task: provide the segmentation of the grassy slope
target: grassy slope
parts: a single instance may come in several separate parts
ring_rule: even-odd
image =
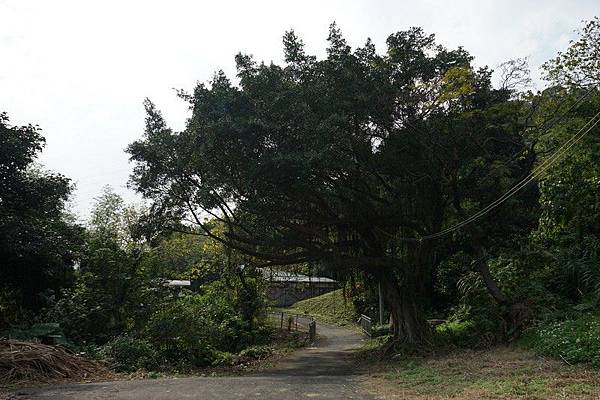
[[[349,299],[345,299],[343,295],[343,291],[340,289],[325,294],[298,302],[291,306],[287,311],[300,314],[309,314],[323,321],[340,325],[347,325],[354,324],[358,317],[352,303]]]

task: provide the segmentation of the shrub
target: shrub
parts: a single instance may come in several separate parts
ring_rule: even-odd
[[[383,325],[373,325],[372,328],[371,333],[371,337],[375,338],[378,337],[385,336],[390,334],[390,326],[389,324],[385,324]]]
[[[435,327],[435,340],[441,345],[451,345],[461,347],[478,347],[489,344],[482,332],[477,327],[474,321],[470,320],[464,321],[454,321],[448,321]]]
[[[307,344],[308,340],[308,335],[304,332],[294,331],[288,332],[288,333],[286,346],[290,349],[295,349],[303,347]]]
[[[126,336],[122,336],[114,339],[108,343],[103,347],[101,352],[104,357],[109,363],[112,369],[118,372],[132,372],[140,369],[153,370],[157,369],[158,359],[157,354],[149,342],[143,339],[135,338]]]
[[[260,345],[258,346],[252,346],[245,349],[240,352],[238,356],[248,358],[259,359],[264,358],[272,354],[273,350],[270,346]]]
[[[243,320],[227,296],[226,292],[216,285],[206,289],[205,293],[201,295],[192,293],[184,295],[164,304],[151,316],[144,331],[148,339],[167,362],[190,364],[197,367],[211,365],[218,357],[218,351],[237,352],[251,342],[255,334]]]
[[[237,357],[231,353],[228,352],[214,351],[212,355],[213,359],[212,364],[214,366],[230,366],[236,363],[237,359]]]
[[[88,300],[87,290],[81,283],[72,288],[63,290],[59,299],[46,312],[43,318],[49,321],[59,321],[68,337],[79,343],[92,342],[104,343],[108,341],[108,336],[104,334],[105,319],[99,315],[102,311],[102,307]]]
[[[210,364],[213,360],[212,354],[214,350],[207,334],[209,322],[203,312],[202,306],[194,296],[185,296],[155,313],[147,325],[145,332],[148,338],[157,349],[162,357],[169,362],[177,362],[190,363],[196,366],[205,366]]]
[[[600,367],[600,327],[600,316],[589,314],[580,316],[577,318],[560,321],[555,321],[542,323],[530,329],[525,338],[525,343],[530,346],[533,350],[541,354],[562,359],[570,363],[590,363],[596,367]]]

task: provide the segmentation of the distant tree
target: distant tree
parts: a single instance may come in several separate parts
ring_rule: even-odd
[[[586,23],[580,32],[577,40],[572,40],[568,49],[564,52],[559,53],[557,57],[547,62],[544,66],[546,74],[546,78],[555,84],[562,86],[600,86],[600,18],[595,17]]]
[[[131,205],[126,205],[122,197],[118,194],[109,186],[105,186],[100,196],[96,198],[87,226],[90,236],[95,239],[102,240],[109,240],[113,241],[122,249],[140,247],[144,245],[144,239],[139,236],[137,231],[139,219],[144,215],[144,211],[142,207],[138,207]]]
[[[145,274],[152,278],[175,279],[188,279],[193,276],[198,264],[204,260],[205,256],[203,249],[205,242],[204,238],[197,235],[193,235],[175,232],[155,241],[156,245],[152,247],[144,254],[142,262]]]
[[[535,231],[533,243],[544,260],[544,264],[549,272],[546,284],[555,292],[574,302],[585,301],[600,301],[600,211],[600,142],[597,137],[600,129],[597,125],[551,169],[542,178],[540,184],[540,203],[541,211],[539,228]],[[573,138],[574,133],[594,117],[600,109],[600,19],[597,17],[585,23],[576,40],[571,41],[567,50],[545,64],[546,77],[552,86],[544,96],[545,102],[554,105],[558,100],[578,105],[540,139],[540,147],[545,154],[553,154],[557,147]]]
[[[151,283],[143,270],[142,257],[147,248],[146,243],[133,237],[139,211],[134,206],[126,206],[121,196],[117,194],[109,187],[105,187],[92,208],[85,237],[85,246],[81,253],[75,288],[63,292],[61,298],[49,313],[48,318],[63,324],[69,337],[79,341],[91,341],[103,343],[120,334],[125,332],[147,318],[146,312],[155,298],[149,294],[158,289],[155,284]]]
[[[66,177],[44,171],[34,165],[35,158],[43,148],[45,141],[39,129],[34,126],[12,126],[6,113],[0,113],[0,325],[12,322],[19,322],[39,311],[58,290],[73,283],[73,267],[82,244],[82,227],[75,224],[65,211],[65,204],[71,192],[71,185]]]

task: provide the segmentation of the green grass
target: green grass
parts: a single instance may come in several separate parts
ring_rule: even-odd
[[[576,366],[570,366],[555,360],[542,358],[522,347],[512,346],[506,347],[500,346],[482,350],[458,349],[441,354],[432,354],[420,357],[412,356],[377,359],[364,367],[367,375],[364,384],[374,392],[385,394],[392,398],[441,400],[448,399],[478,400],[483,399],[600,399],[600,372]]]
[[[549,380],[544,378],[533,378],[517,375],[517,376],[501,379],[485,379],[475,382],[474,387],[479,389],[482,393],[486,393],[489,397],[510,398],[517,398],[521,397],[532,398],[545,398],[551,389],[548,385]]]
[[[318,296],[298,302],[292,305],[287,311],[300,314],[309,314],[322,321],[344,326],[354,324],[358,317],[357,313],[350,299],[344,298],[342,288],[334,291]]]
[[[403,366],[398,365],[393,371],[389,372],[386,376],[387,379],[401,382],[406,387],[412,388],[417,387],[421,387],[425,385],[429,385],[436,386],[442,384],[445,378],[443,374],[437,369],[411,361],[409,361]]]

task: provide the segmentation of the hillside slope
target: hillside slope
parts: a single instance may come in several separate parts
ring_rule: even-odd
[[[350,299],[344,298],[343,289],[339,289],[334,291],[318,296],[304,300],[298,302],[289,307],[288,311],[300,314],[309,314],[323,321],[336,324],[342,326],[355,323],[358,317],[357,313]]]

